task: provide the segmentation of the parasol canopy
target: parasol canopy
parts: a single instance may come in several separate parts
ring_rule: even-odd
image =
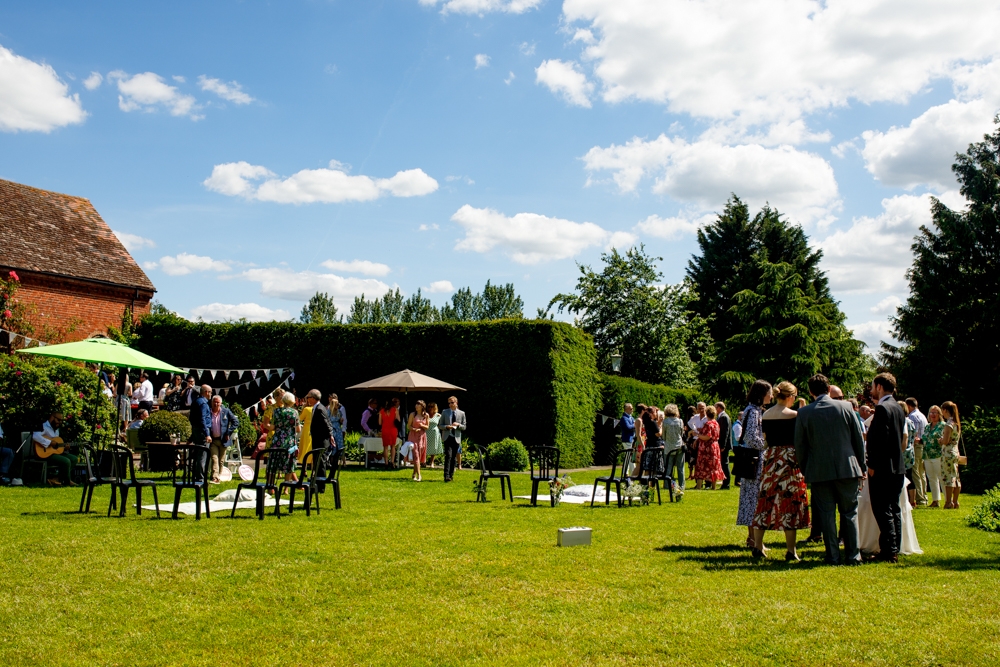
[[[187,374],[186,370],[174,366],[131,348],[114,340],[103,338],[89,338],[82,341],[18,350],[19,354],[29,354],[124,367]]]
[[[401,371],[346,388],[353,390],[374,390],[400,392],[407,393],[411,391],[465,391],[465,389],[449,383],[406,369]]]

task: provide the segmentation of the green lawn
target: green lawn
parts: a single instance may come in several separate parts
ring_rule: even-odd
[[[839,568],[821,566],[822,547],[802,548],[804,562],[789,567],[777,560],[755,565],[742,547],[746,531],[733,525],[738,491],[689,491],[681,504],[632,508],[528,507],[527,502],[501,503],[497,482],[491,484],[489,505],[473,503],[472,472],[460,473],[452,485],[440,483],[441,470],[427,471],[424,483],[411,483],[408,472],[347,471],[342,474],[344,510],[333,511],[331,494],[324,495],[322,515],[253,519],[251,511],[209,519],[105,518],[108,490],[95,492],[96,514],[75,514],[80,492],[72,489],[0,489],[0,665],[70,664],[83,665],[287,665],[634,664],[997,665],[1000,659],[1000,536],[967,528],[962,519],[978,499],[967,495],[959,512],[920,509],[915,518],[924,555],[907,557],[902,564]],[[592,547],[556,548],[556,528],[578,525],[594,528]],[[514,475],[515,493],[528,493],[527,477]],[[782,536],[768,534],[776,556],[782,553]],[[592,479],[596,473],[576,473],[578,484]]]

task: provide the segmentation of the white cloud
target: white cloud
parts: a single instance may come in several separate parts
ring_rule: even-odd
[[[202,90],[214,93],[225,100],[230,101],[238,105],[244,105],[253,102],[254,98],[242,91],[242,87],[238,82],[234,81],[226,83],[216,78],[210,78],[205,75],[198,76],[198,84]]]
[[[223,272],[229,271],[231,267],[227,261],[214,260],[210,257],[185,253],[181,253],[174,257],[168,256],[161,257],[159,262],[145,262],[144,267],[148,269],[154,269],[158,268],[168,275],[175,276],[187,275],[191,273],[208,271]]]
[[[508,77],[504,78],[504,83],[509,86],[513,81],[516,77],[514,73],[510,70]]]
[[[260,293],[264,296],[296,301],[306,301],[317,292],[328,293],[339,307],[348,308],[355,297],[364,294],[366,298],[379,297],[389,291],[390,287],[382,281],[371,278],[342,277],[335,274],[307,271],[297,272],[282,268],[258,268],[245,271],[238,277],[260,284]]]
[[[855,338],[864,342],[867,344],[870,352],[877,352],[880,348],[880,342],[883,340],[891,344],[899,344],[893,337],[891,333],[890,324],[888,320],[874,320],[856,324],[847,324],[848,328],[852,331]]]
[[[956,188],[957,182],[950,168],[957,152],[964,152],[970,143],[980,140],[993,129],[993,117],[997,110],[996,105],[981,98],[965,102],[953,99],[945,104],[932,107],[903,127],[893,127],[885,132],[867,131],[862,134],[865,144],[862,152],[867,170],[883,184],[911,189],[919,185],[927,185],[939,191]]]
[[[918,195],[900,195],[882,200],[882,213],[874,217],[863,216],[854,218],[849,229],[838,230],[821,240],[815,240],[814,244],[823,251],[822,268],[827,272],[831,287],[836,292],[881,293],[899,292],[908,290],[905,273],[912,263],[911,245],[921,225],[931,225],[930,194]],[[940,197],[944,203],[955,210],[963,210],[966,201],[956,192],[947,192]]]
[[[95,90],[103,83],[103,76],[99,72],[93,71],[83,82],[84,87],[88,90]]]
[[[518,47],[521,53],[526,56],[531,56],[535,54],[536,48],[536,44],[534,43],[522,42]]]
[[[632,247],[639,238],[633,233],[625,231],[616,231],[611,233],[606,245],[607,250],[614,248],[621,250],[625,250]]]
[[[499,12],[519,14],[538,7],[544,0],[418,0],[421,5],[431,7],[442,4],[442,13],[481,14],[493,12]]]
[[[558,59],[544,60],[536,70],[536,82],[544,85],[549,88],[552,92],[561,96],[570,104],[587,108],[591,107],[590,97],[594,89],[594,84],[588,80],[585,74],[581,72],[577,63],[572,61],[566,62]]]
[[[112,230],[115,235],[122,244],[130,253],[143,248],[151,248],[157,246],[153,240],[137,235],[116,230]]]
[[[218,303],[212,303],[194,308],[191,312],[194,318],[209,321],[224,321],[244,319],[255,322],[290,320],[290,313],[282,309],[270,309],[255,303],[228,304]]]
[[[675,239],[689,234],[693,234],[700,228],[712,223],[717,217],[713,214],[691,215],[681,215],[673,217],[662,218],[654,214],[637,224],[635,229],[642,234],[665,239]]]
[[[424,288],[424,291],[431,293],[451,293],[455,291],[453,284],[447,280],[439,280],[431,283],[429,287]]]
[[[318,202],[331,203],[350,201],[370,201],[387,194],[398,197],[422,196],[438,190],[438,182],[420,169],[402,170],[389,179],[374,179],[365,175],[351,176],[345,170],[345,165],[333,159],[328,168],[302,170],[287,178],[269,178],[275,175],[264,167],[250,164],[245,161],[215,165],[211,176],[202,183],[206,188],[230,196],[241,196],[262,201],[297,204]],[[263,178],[269,179],[258,185],[251,183]]]
[[[825,225],[832,221],[832,213],[840,208],[839,192],[832,168],[822,157],[787,146],[769,148],[756,144],[730,146],[708,141],[689,143],[681,138],[670,138],[663,134],[651,142],[637,137],[620,146],[594,147],[583,157],[586,169],[591,172],[610,171],[621,192],[632,192],[647,176],[658,175],[652,187],[653,192],[669,195],[682,203],[695,205],[704,211],[720,207],[733,192],[755,208],[767,202],[797,222]],[[588,185],[596,181],[589,178]]]
[[[593,63],[594,76],[602,83],[602,98],[611,103],[634,99],[663,103],[673,112],[746,127],[794,121],[812,112],[846,106],[851,102],[905,102],[936,79],[950,75],[959,67],[1000,56],[1000,4],[981,1],[943,3],[926,0],[789,0],[782,2],[766,0],[564,0],[563,19],[570,28],[576,22],[592,32],[595,42],[583,48],[582,60]]]
[[[78,94],[70,95],[67,85],[63,83],[50,65],[37,63],[0,46],[0,132],[34,131],[47,132],[59,127],[83,122],[87,115],[80,102]]]
[[[896,295],[889,295],[881,300],[869,310],[875,314],[894,314],[902,302]]]
[[[464,229],[465,237],[456,243],[455,250],[485,253],[499,246],[514,261],[521,264],[533,264],[572,257],[588,247],[604,244],[612,238],[612,234],[594,223],[587,222],[579,223],[532,213],[519,213],[513,216],[507,216],[493,209],[479,209],[466,204],[450,218]]]
[[[474,59],[475,61],[475,69],[481,69],[479,68],[489,67],[491,59],[489,55],[485,54],[476,54]]]
[[[430,225],[424,224],[419,225],[418,231],[424,231],[439,230],[439,225],[435,223]]]
[[[325,260],[321,265],[332,270],[353,273],[359,273],[363,275],[374,276],[385,276],[391,272],[391,268],[385,264],[373,262],[366,260],[353,260],[349,261],[333,260]]]
[[[151,72],[142,73],[130,76],[119,69],[108,74],[108,80],[116,82],[119,93],[119,108],[125,112],[137,111],[152,112],[159,108],[164,108],[175,116],[188,116],[194,121],[203,117],[197,113],[199,108],[194,97],[179,92],[177,88],[166,83],[161,76]]]

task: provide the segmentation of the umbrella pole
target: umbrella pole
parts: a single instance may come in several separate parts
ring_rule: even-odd
[[[95,448],[97,433],[97,429],[96,429],[99,407],[100,396],[102,395],[102,388],[101,373],[103,370],[103,363],[100,363],[96,374],[97,382],[97,391],[95,395],[95,399],[92,422],[93,425],[92,432],[91,446]]]

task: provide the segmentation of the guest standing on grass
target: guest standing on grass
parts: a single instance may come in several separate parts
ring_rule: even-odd
[[[379,407],[377,399],[373,398],[368,401],[368,405],[361,418],[361,425],[363,433],[368,436],[375,436],[378,431]]]
[[[387,467],[395,468],[395,449],[398,432],[396,425],[398,399],[393,399],[393,401],[381,410],[378,415],[378,423],[380,427],[383,450],[383,459]]]
[[[280,449],[286,452],[282,464],[282,469],[285,475],[285,481],[298,481],[295,473],[297,461],[297,449],[296,434],[301,433],[302,427],[295,409],[295,396],[290,392],[285,392],[281,398],[281,405],[273,410],[269,426],[271,433],[271,441],[270,448]]]
[[[453,396],[448,398],[448,408],[443,411],[438,428],[442,435],[444,451],[444,482],[453,481],[457,452],[461,442],[462,435],[467,428],[466,415],[463,411],[458,409],[457,397]]]
[[[619,425],[621,439],[624,446],[631,446],[635,438],[635,419],[633,415],[634,406],[630,403],[625,403],[624,410]]]
[[[665,478],[671,479],[677,491],[682,495],[685,489],[684,450],[683,436],[684,425],[679,415],[679,410],[677,404],[669,404],[664,407],[665,418],[662,427],[662,435],[666,463],[665,470]]]
[[[904,441],[906,417],[893,395],[896,385],[895,377],[890,373],[885,372],[877,375],[872,382],[871,395],[878,402],[867,435],[867,451],[868,481],[872,510],[880,531],[878,559],[887,562],[897,562],[901,544],[902,530],[899,500],[905,481]]]
[[[225,453],[230,443],[233,434],[238,429],[239,421],[235,414],[227,407],[222,406],[222,397],[217,395],[212,397],[210,404],[211,434],[210,454],[211,458],[211,476],[210,483],[219,484],[221,471],[225,464]],[[140,414],[145,413],[145,410],[139,410]]]
[[[304,399],[311,409],[310,429],[310,439],[312,446],[318,449],[337,447],[333,434],[333,427],[329,411],[321,402],[321,392],[317,389],[311,389]]]
[[[695,408],[695,413],[689,417],[687,424],[689,428],[688,437],[688,460],[690,476],[693,478],[695,473],[700,443],[699,436],[702,428],[707,420],[706,404],[700,401]]]
[[[346,410],[344,406],[340,404],[338,396],[334,393],[329,395],[328,405],[329,405],[328,411],[338,457],[343,451],[345,446],[344,441],[347,425],[346,414]]]
[[[716,408],[712,406],[706,406],[706,420],[698,433],[698,452],[694,477],[697,483],[696,489],[703,489],[707,483],[713,491],[718,485],[724,478],[721,466],[719,445],[720,427],[717,419]]]
[[[908,419],[915,437],[913,441],[914,453],[914,463],[912,469],[912,480],[915,493],[915,505],[927,505],[926,493],[927,483],[924,461],[924,449],[923,434],[928,422],[927,417],[920,411],[917,399],[909,396],[905,401],[908,409]]]
[[[809,513],[806,483],[797,463],[795,455],[794,438],[797,413],[792,407],[797,405],[797,388],[789,382],[782,382],[777,385],[775,405],[762,414],[762,427],[767,447],[764,452],[759,495],[753,523],[755,543],[753,553],[756,558],[764,558],[763,538],[766,530],[784,531],[786,544],[785,561],[798,562],[799,558],[796,551],[796,530],[809,528]]]
[[[662,475],[663,471],[661,467],[664,462],[660,457],[654,468],[653,456],[663,450],[655,449],[663,446],[662,430],[657,420],[657,408],[649,406],[639,415],[646,438],[640,475],[643,470],[648,471],[651,478]]]
[[[939,441],[942,447],[942,475],[945,485],[945,509],[959,509],[959,497],[961,486],[958,464],[960,453],[961,424],[957,405],[951,401],[946,401],[941,406],[942,414],[946,421]]]
[[[436,457],[444,453],[441,432],[439,428],[441,417],[436,403],[431,402],[427,404],[428,423],[426,437],[427,435],[427,455],[429,459],[428,467],[434,468]]]
[[[766,446],[762,431],[761,420],[764,409],[772,400],[772,386],[766,381],[758,378],[751,387],[747,399],[747,406],[743,413],[742,446],[762,452]],[[757,462],[754,479],[741,479],[740,495],[737,519],[737,525],[748,527],[747,547],[754,548],[755,544],[752,526],[758,500],[763,461],[761,456]]]
[[[932,500],[930,507],[940,507],[940,500],[942,491],[945,486],[942,471],[942,451],[941,440],[944,430],[944,425],[940,406],[932,405],[929,409],[927,415],[928,422],[922,433],[922,439],[924,443],[923,454],[924,471],[931,490]]]
[[[426,406],[423,400],[418,400],[414,407],[414,412],[409,415],[407,427],[408,433],[407,439],[411,444],[411,452],[413,467],[412,479],[417,482],[422,481],[421,472],[421,466],[426,457],[427,445],[427,432],[429,425],[429,419],[425,411]]]
[[[189,422],[191,426],[191,432],[190,443],[210,448],[212,441],[211,431],[212,427],[209,401],[212,396],[212,388],[206,384],[200,387],[200,395],[193,400],[189,413]],[[194,468],[194,479],[202,481],[205,477],[205,470],[208,463],[209,452],[203,452],[198,455]]]
[[[300,464],[305,457],[312,448],[311,431],[311,422],[313,409],[307,400],[299,412],[299,418],[302,428],[299,440],[297,457]]]
[[[716,419],[719,425],[719,444],[720,460],[722,471],[724,477],[722,481],[721,489],[728,490],[731,485],[731,479],[729,462],[732,445],[732,423],[729,416],[726,412],[726,407],[724,403],[720,401],[715,404],[715,409],[717,414]]]
[[[272,392],[269,398],[268,404],[264,410],[261,426],[267,436],[266,443],[267,449],[272,446],[274,432],[271,426],[274,412],[282,406],[282,402],[285,392],[283,388],[279,387]]]

